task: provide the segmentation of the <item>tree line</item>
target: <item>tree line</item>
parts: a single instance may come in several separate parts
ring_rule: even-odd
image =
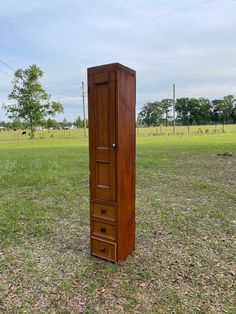
[[[63,105],[59,102],[51,101],[51,96],[45,91],[39,80],[43,77],[43,72],[37,65],[32,65],[25,69],[19,69],[15,71],[12,90],[8,97],[12,104],[5,104],[1,107],[6,110],[7,116],[13,122],[0,122],[0,126],[8,128],[19,129],[29,127],[31,131],[31,136],[33,139],[35,129],[39,126],[50,128],[63,128],[73,126],[80,127],[84,127],[84,121],[79,116],[73,123],[65,119],[61,122],[57,122],[53,117],[57,114],[64,113]],[[207,98],[179,98],[176,100],[175,109],[176,123],[184,125],[203,124],[232,123],[236,123],[236,99],[232,94],[219,99],[211,101]],[[164,99],[160,101],[149,102],[142,107],[137,118],[137,124],[146,126],[156,126],[164,123],[167,125],[173,121],[173,99]]]
[[[83,128],[84,126],[84,120],[79,116],[73,121],[71,121],[65,118],[61,121],[57,121],[57,120],[49,118],[47,119],[42,119],[39,121],[37,126],[42,128],[51,129],[51,128],[56,129],[70,128],[70,127],[74,126],[77,128]],[[26,129],[30,128],[30,125],[26,122],[25,122],[20,119],[15,119],[11,121],[0,121],[0,127],[3,127],[7,129],[17,130],[18,129]],[[88,121],[86,119],[86,125],[88,125]]]
[[[224,96],[223,99],[216,99],[211,101],[207,98],[190,98],[186,97],[177,99],[175,105],[175,110],[176,122],[179,124],[185,125],[216,124],[221,123],[221,124],[236,123],[236,99],[233,95]],[[142,107],[138,115],[137,120],[137,124],[145,126],[156,126],[164,123],[167,125],[173,122],[173,99],[164,99],[160,101],[149,102]]]

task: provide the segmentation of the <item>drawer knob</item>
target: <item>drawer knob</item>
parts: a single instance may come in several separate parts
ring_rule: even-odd
[[[101,209],[101,213],[104,214],[106,213],[106,209]]]
[[[105,252],[105,247],[100,247],[100,251],[103,252]]]
[[[100,232],[104,232],[102,233],[106,232],[106,228],[104,227],[103,226],[100,230],[102,231]]]

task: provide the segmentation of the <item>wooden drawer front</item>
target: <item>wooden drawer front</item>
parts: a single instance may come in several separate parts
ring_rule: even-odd
[[[109,239],[114,240],[116,239],[116,226],[101,222],[100,222],[93,220],[92,223],[92,234],[97,236],[101,236]]]
[[[105,241],[100,240],[93,238],[91,240],[91,254],[106,259],[114,261],[116,260],[116,244]]]
[[[92,206],[92,215],[98,217],[98,218],[109,219],[114,220],[115,218],[115,206],[104,204],[97,203],[93,203]]]

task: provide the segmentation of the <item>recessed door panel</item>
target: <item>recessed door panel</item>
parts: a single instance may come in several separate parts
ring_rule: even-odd
[[[100,148],[105,148],[109,149],[109,83],[108,82],[104,83],[96,84],[96,98],[95,96],[96,102],[96,113],[97,119],[95,116],[96,120],[96,146]]]
[[[96,182],[98,187],[106,188],[110,188],[111,187],[110,182],[110,162],[106,161],[96,161],[96,173],[97,177],[96,178]]]
[[[116,149],[113,144],[115,144],[116,136],[115,97],[115,81],[112,81],[110,73],[101,73],[101,77],[97,74],[89,78],[89,101],[90,105],[89,112],[90,154],[90,171],[91,197],[93,198],[112,201],[116,201],[116,180],[115,176],[116,170]]]

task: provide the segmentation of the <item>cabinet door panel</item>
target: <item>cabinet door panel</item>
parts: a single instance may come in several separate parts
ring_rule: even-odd
[[[101,73],[101,77],[97,74],[89,78],[89,123],[90,148],[90,172],[91,194],[91,198],[114,201],[116,200],[116,155],[115,148],[111,145],[115,143],[116,136],[115,95],[115,81],[112,80],[113,76],[108,73]]]

